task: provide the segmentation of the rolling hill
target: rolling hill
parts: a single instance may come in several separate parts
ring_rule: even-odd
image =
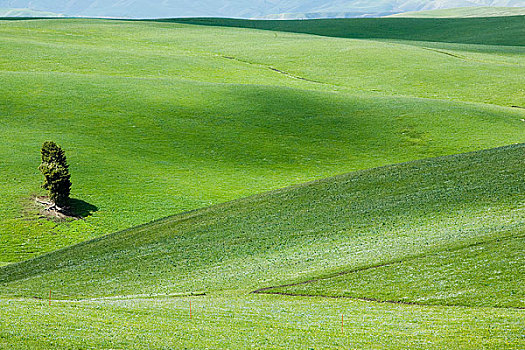
[[[525,16],[510,16],[506,17],[482,18],[375,18],[340,19],[293,20],[254,20],[207,18],[171,19],[164,20],[170,22],[211,26],[222,26],[311,34],[332,37],[360,39],[376,39],[420,41],[488,45],[525,46]]]
[[[62,17],[63,15],[61,14],[50,12],[32,10],[27,8],[0,8],[0,17]]]
[[[330,347],[367,347],[383,345],[396,349],[425,345],[442,348],[521,348],[524,299],[522,286],[525,189],[523,184],[525,143],[486,151],[407,163],[362,171],[276,191],[178,215],[86,242],[26,261],[0,268],[0,339],[7,347],[21,349],[87,347],[138,348],[190,346],[220,348]],[[258,293],[281,293],[286,295],[248,294],[256,288]]]
[[[197,26],[173,23],[82,20],[2,21],[0,39],[6,50],[0,51],[0,91],[1,149],[4,166],[0,168],[0,192],[5,202],[0,217],[0,261],[5,263],[23,260],[73,243],[140,224],[172,214],[336,174],[417,159],[494,147],[525,141],[523,109],[510,107],[524,105],[523,49],[518,47],[385,42],[318,37],[310,35],[241,29]],[[86,219],[58,223],[41,218],[30,197],[39,191],[39,150],[43,141],[53,139],[65,148],[71,165],[74,204]]]
[[[361,298],[365,300],[388,301],[393,302],[438,305],[468,305],[525,308],[524,295],[520,288],[525,282],[521,272],[525,266],[523,260],[523,249],[525,237],[523,228],[518,226],[511,235],[464,246],[454,250],[421,256],[380,266],[352,271],[339,276],[314,280],[310,283],[267,289],[264,293],[285,293],[291,295],[323,296]]]
[[[461,296],[461,305],[523,307],[522,277],[515,273],[524,267],[520,254],[524,231],[524,170],[525,144],[455,156],[412,162],[357,172],[255,196],[170,217],[145,225],[108,235],[23,262],[0,268],[0,293],[4,295],[44,297],[51,288],[56,298],[83,298],[137,294],[173,294],[200,291],[246,291],[296,280],[305,280],[351,270],[363,271],[355,288],[381,288],[373,277],[366,278],[367,273],[390,269],[392,264],[402,264],[404,270],[417,259],[443,259],[442,255],[453,254],[457,257],[446,261],[451,268],[461,269],[468,260],[470,247],[486,248],[484,269],[463,271],[473,275]],[[456,288],[439,285],[436,290],[443,296],[429,303],[452,304],[457,300]],[[399,283],[397,293],[412,293],[409,301],[425,293]],[[425,271],[416,271],[411,282],[427,283]],[[499,270],[487,287],[479,277],[491,274],[493,270]],[[343,286],[356,274],[345,274],[337,282]],[[503,267],[513,256],[516,260],[513,269]],[[491,245],[498,244],[500,251],[496,254],[489,254]],[[486,293],[487,289],[503,294],[501,299]],[[434,265],[422,265],[434,273]],[[376,297],[376,292],[362,297]],[[385,266],[370,271],[373,266]]]
[[[241,348],[312,347],[387,347],[391,349],[414,347],[461,348],[465,349],[494,348],[520,349],[522,342],[523,298],[523,248],[524,168],[525,144],[490,150],[413,162],[353,173],[255,196],[179,215],[96,239],[24,262],[0,268],[0,345],[15,349],[78,348],[126,348],[145,349],[155,347]],[[304,295],[287,289],[280,292],[312,297],[248,294],[254,288],[295,281],[295,286],[313,285]],[[276,293],[273,287],[258,293]]]
[[[289,22],[287,32],[272,31],[278,22],[261,22],[264,30],[231,27],[252,25],[251,21],[196,19],[211,26],[155,21],[59,20],[0,20],[0,194],[3,199],[0,215],[0,267],[0,288],[0,349],[96,348],[159,349],[167,348],[260,349],[291,348],[350,348],[523,349],[523,277],[525,116],[523,27],[520,17],[484,19],[451,19],[445,22],[421,19],[389,19],[366,22],[345,22],[328,30],[335,22]],[[73,178],[73,205],[84,220],[52,220],[42,217],[31,196],[39,193],[39,147],[50,138],[65,147]],[[402,28],[396,37],[380,38],[385,23]],[[308,29],[322,36],[299,33]],[[359,33],[360,39],[344,38]],[[410,33],[410,26],[422,33]]]

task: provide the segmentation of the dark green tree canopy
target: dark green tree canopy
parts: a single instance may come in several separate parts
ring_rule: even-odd
[[[42,161],[39,169],[44,176],[44,181],[42,185],[44,189],[48,190],[50,199],[58,208],[63,208],[68,206],[70,193],[71,184],[69,171],[65,153],[59,145],[52,141],[45,141],[41,149]]]
[[[68,166],[66,158],[65,153],[61,147],[52,141],[45,141],[42,147],[41,153],[42,159],[42,163],[56,163],[65,168],[68,169]]]

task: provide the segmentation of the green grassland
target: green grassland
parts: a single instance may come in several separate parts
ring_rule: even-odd
[[[184,23],[145,21],[59,20],[0,21],[0,194],[3,198],[0,225],[0,322],[0,348],[160,348],[466,348],[519,349],[525,347],[523,316],[523,277],[525,118],[523,17],[437,21],[390,19],[367,22],[287,22],[284,31],[301,32],[307,27],[320,36],[224,26],[231,20],[188,20]],[[39,148],[49,138],[65,147],[72,171],[74,208],[85,219],[60,222],[43,218],[30,196],[40,193]],[[402,28],[396,37],[383,37],[383,25]],[[194,26],[189,23],[208,21],[212,26]],[[360,26],[360,39],[348,39]],[[275,27],[276,22],[246,22]]]
[[[433,254],[463,249],[472,244],[490,244],[496,239],[519,239],[523,234],[524,168],[525,144],[515,146],[366,170],[242,199],[166,218],[153,223],[102,237],[20,263],[8,265],[0,269],[1,295],[45,297],[48,290],[52,289],[56,298],[81,298],[135,294],[139,291],[146,294],[168,294],[198,291],[250,291],[258,288],[321,277],[340,272],[396,262],[412,263],[409,258],[436,259]],[[514,279],[501,279],[517,292],[509,298],[509,304],[523,306],[522,276]],[[492,306],[493,296],[486,295],[482,306]],[[519,247],[519,243],[500,246],[511,252]],[[506,269],[501,276],[513,275],[516,270]],[[507,259],[503,251],[496,259]],[[518,260],[518,269],[523,267],[523,262]],[[469,303],[468,293],[462,297]],[[483,272],[472,269],[473,274]]]
[[[482,308],[468,309],[461,307],[422,307],[315,298],[311,299],[274,296],[243,296],[227,295],[214,297],[136,299],[130,300],[96,300],[70,303],[53,301],[50,308],[46,302],[34,300],[0,300],[0,348],[13,349],[250,349],[444,349],[523,349],[523,312],[519,310]],[[189,304],[192,300],[192,319],[189,318]],[[344,327],[341,333],[341,318],[344,314]]]
[[[240,19],[206,18],[166,19],[165,21],[171,22],[217,26],[236,27],[320,35],[332,37],[368,39],[384,39],[457,43],[491,45],[525,46],[525,38],[523,34],[525,25],[525,16],[520,16],[487,17],[479,18],[363,18],[341,19],[289,20],[246,20]]]
[[[523,229],[517,229],[515,233],[509,237],[501,238],[441,252],[355,272],[332,278],[319,280],[315,282],[288,287],[270,289],[274,292],[302,295],[343,296],[374,300],[385,300],[405,303],[467,305],[525,308],[525,294],[522,287],[525,283],[522,271],[525,265],[523,253],[524,242]]]
[[[500,146],[525,141],[525,110],[509,106],[525,106],[523,66],[525,49],[519,47],[411,42],[390,42],[319,37],[310,35],[169,23],[89,20],[2,21],[0,28],[0,123],[1,158],[0,191],[4,202],[0,216],[0,262],[15,262],[80,241],[177,213],[340,173],[418,159]],[[43,141],[53,139],[65,148],[71,164],[74,203],[86,219],[56,223],[41,218],[30,197],[40,192],[39,149]],[[511,38],[519,45],[519,35]]]
[[[116,233],[29,260],[0,268],[1,317],[0,338],[7,347],[24,348],[66,347],[71,348],[161,348],[165,347],[214,348],[469,348],[518,349],[523,346],[523,309],[523,278],[519,273],[524,267],[522,252],[525,196],[523,183],[525,144],[484,151],[413,162],[362,171],[246,198],[171,217],[143,226]],[[393,300],[391,295],[377,293],[381,286],[388,290],[388,280],[380,281],[384,276],[400,280],[395,289],[417,305],[360,301],[361,294],[347,295],[351,299],[301,298],[292,296],[247,294],[257,288],[324,278],[352,270],[364,271],[353,287],[381,300]],[[429,274],[442,275],[460,271],[459,276],[444,276],[467,286],[458,298],[457,285],[444,283],[437,287],[427,283]],[[401,265],[407,270],[367,274],[374,266],[395,267]],[[28,297],[45,299],[52,290],[52,305]],[[473,263],[480,266],[463,272],[465,266]],[[441,299],[427,297],[437,290]],[[190,299],[193,306],[191,320],[188,315]],[[328,284],[322,295],[333,293]],[[341,314],[346,321],[341,333]],[[422,286],[420,294],[410,288]],[[206,296],[183,296],[193,292]]]
[[[488,7],[482,6],[480,7],[465,7],[446,9],[423,11],[408,12],[387,16],[390,17],[400,17],[423,18],[454,18],[477,17],[489,17],[512,16],[516,16],[525,15],[525,7]]]

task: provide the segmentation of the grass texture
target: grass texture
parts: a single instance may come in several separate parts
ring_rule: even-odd
[[[525,111],[510,106],[525,106],[523,66],[524,52],[521,47],[429,43],[385,42],[318,37],[309,35],[170,23],[90,20],[1,21],[0,32],[0,157],[0,193],[3,199],[0,215],[0,263],[20,261],[71,244],[177,213],[340,173],[418,159],[494,147],[525,141]],[[40,192],[39,150],[44,140],[56,140],[66,151],[71,167],[75,205],[86,219],[54,223],[42,218],[30,198]]]
[[[523,14],[514,16],[470,18],[352,18],[297,20],[254,20],[210,18],[166,19],[179,23],[186,23],[218,26],[237,27],[311,34],[333,37],[368,39],[386,39],[443,42],[470,44],[520,46],[525,46],[525,16]]]
[[[12,349],[67,348],[182,348],[332,348],[519,349],[523,347],[523,309],[522,291],[524,206],[523,164],[525,144],[478,152],[425,160],[361,171],[251,197],[167,218],[151,224],[116,233],[29,260],[0,268],[0,346]],[[310,297],[250,294],[255,288],[312,280],[321,282],[307,284]],[[340,286],[353,289],[348,298],[324,298],[314,294],[335,296]],[[379,301],[393,301],[401,296],[400,303],[354,300],[361,297],[356,291]],[[334,275],[352,270],[359,271],[338,277]]]
[[[215,26],[211,27],[176,23],[90,20],[0,21],[0,193],[3,199],[0,219],[0,348],[18,349],[151,348],[288,348],[454,348],[523,349],[523,254],[525,129],[524,60],[522,16],[505,19],[432,21],[395,19],[384,22],[285,22],[291,31],[311,30],[330,37]],[[60,222],[42,218],[32,200],[41,180],[37,170],[41,142],[52,138],[66,149],[72,172],[74,207],[85,219]],[[401,26],[395,38],[377,40],[383,25]],[[265,287],[264,293],[286,293],[305,297],[250,293]],[[365,39],[346,39],[357,30]],[[85,240],[89,241],[40,255]],[[220,26],[229,20],[213,20]]]
[[[448,250],[359,271],[332,278],[320,280],[315,282],[288,287],[271,289],[275,292],[300,295],[342,296],[372,300],[385,300],[402,303],[466,305],[525,308],[525,294],[522,287],[525,282],[522,271],[525,266],[523,255],[524,229],[518,228],[511,236],[466,246],[455,250]]]
[[[453,262],[451,267],[460,270],[473,259],[466,246],[487,245],[487,251],[497,239],[503,239],[501,255],[487,253],[483,256],[499,259],[490,270],[470,269],[464,274],[473,274],[479,286],[469,283],[475,292],[464,291],[462,302],[471,305],[496,306],[494,299],[518,307],[523,306],[522,279],[513,274],[524,266],[519,257],[520,238],[523,234],[523,164],[525,145],[521,145],[373,169],[272,192],[166,218],[156,222],[106,236],[29,260],[0,268],[0,292],[4,295],[44,298],[51,288],[57,298],[79,298],[139,294],[164,294],[237,290],[251,291],[258,288],[321,277],[350,270],[366,268],[398,262],[415,265],[411,258],[428,260],[429,269],[440,271],[429,264],[446,261],[438,254],[445,254]],[[501,283],[503,298],[483,294],[486,275],[506,264],[507,259],[518,264],[501,272],[501,280],[492,280],[496,284]],[[452,293],[436,301],[445,304],[456,299]],[[376,288],[375,279],[367,278],[362,281],[366,287]],[[385,267],[370,271],[396,276]],[[423,270],[417,279],[406,276],[408,280],[425,281]]]
[[[507,309],[467,309],[460,307],[422,307],[315,298],[315,300],[275,296],[225,296],[189,298],[146,298],[135,300],[96,300],[70,303],[55,301],[49,307],[47,302],[32,300],[0,300],[0,347],[12,349],[173,349],[251,349],[408,349],[518,349],[523,348],[523,311]],[[190,299],[192,303],[192,319],[188,318]],[[345,323],[341,332],[341,314]]]

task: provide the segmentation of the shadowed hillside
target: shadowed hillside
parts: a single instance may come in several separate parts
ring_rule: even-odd
[[[491,150],[413,162],[362,171],[259,195],[178,215],[93,240],[30,260],[0,268],[1,294],[44,297],[46,292],[52,288],[55,297],[70,298],[135,294],[182,293],[196,291],[242,290],[247,291],[262,287],[373,266],[462,249],[466,246],[523,234],[524,174],[525,144]],[[501,282],[519,289],[520,279],[512,279],[513,270],[502,270],[500,274]],[[522,292],[505,300],[505,305],[522,306]],[[475,304],[490,306],[495,301],[487,296]],[[461,302],[470,304],[468,291]],[[443,286],[440,292],[449,292],[455,289]],[[497,288],[499,280],[494,278],[492,288]],[[509,245],[509,253],[520,245]],[[471,288],[476,292],[476,283],[470,283]],[[491,258],[505,258],[504,253]]]
[[[0,193],[6,206],[0,213],[0,241],[0,263],[20,261],[71,244],[177,213],[296,184],[365,168],[525,142],[525,110],[510,106],[525,106],[522,47],[357,40],[268,31],[154,22],[63,19],[59,20],[1,21],[0,40],[5,50],[0,50],[0,123],[0,156],[5,160],[0,169]],[[97,208],[82,220],[58,223],[42,219],[31,198],[40,190],[41,176],[38,171],[41,142],[52,139],[61,145],[68,153],[73,181],[72,196]]]
[[[320,35],[334,37],[364,39],[389,39],[423,41],[495,45],[525,46],[525,16],[510,16],[508,17],[478,18],[385,18],[341,19],[293,20],[249,20],[205,18],[175,19],[165,20],[180,23],[249,28]]]
[[[289,32],[154,21],[119,21],[86,19],[0,21],[0,198],[0,348],[19,349],[325,349],[414,348],[453,349],[521,349],[523,343],[525,199],[525,84],[521,18],[502,20],[465,21],[429,22],[398,19],[372,22],[360,28],[357,22],[286,22],[290,30],[333,30],[334,37]],[[72,176],[72,211],[83,219],[48,220],[33,198],[41,194],[40,148],[44,140],[56,140],[66,151]],[[397,38],[381,40],[383,22],[402,26]],[[340,35],[369,35],[372,39],[346,39]],[[496,45],[465,44],[476,40]],[[198,19],[219,24],[233,21]],[[411,33],[410,23],[423,31]],[[428,24],[438,23],[433,33]],[[234,22],[244,24],[278,22]]]

